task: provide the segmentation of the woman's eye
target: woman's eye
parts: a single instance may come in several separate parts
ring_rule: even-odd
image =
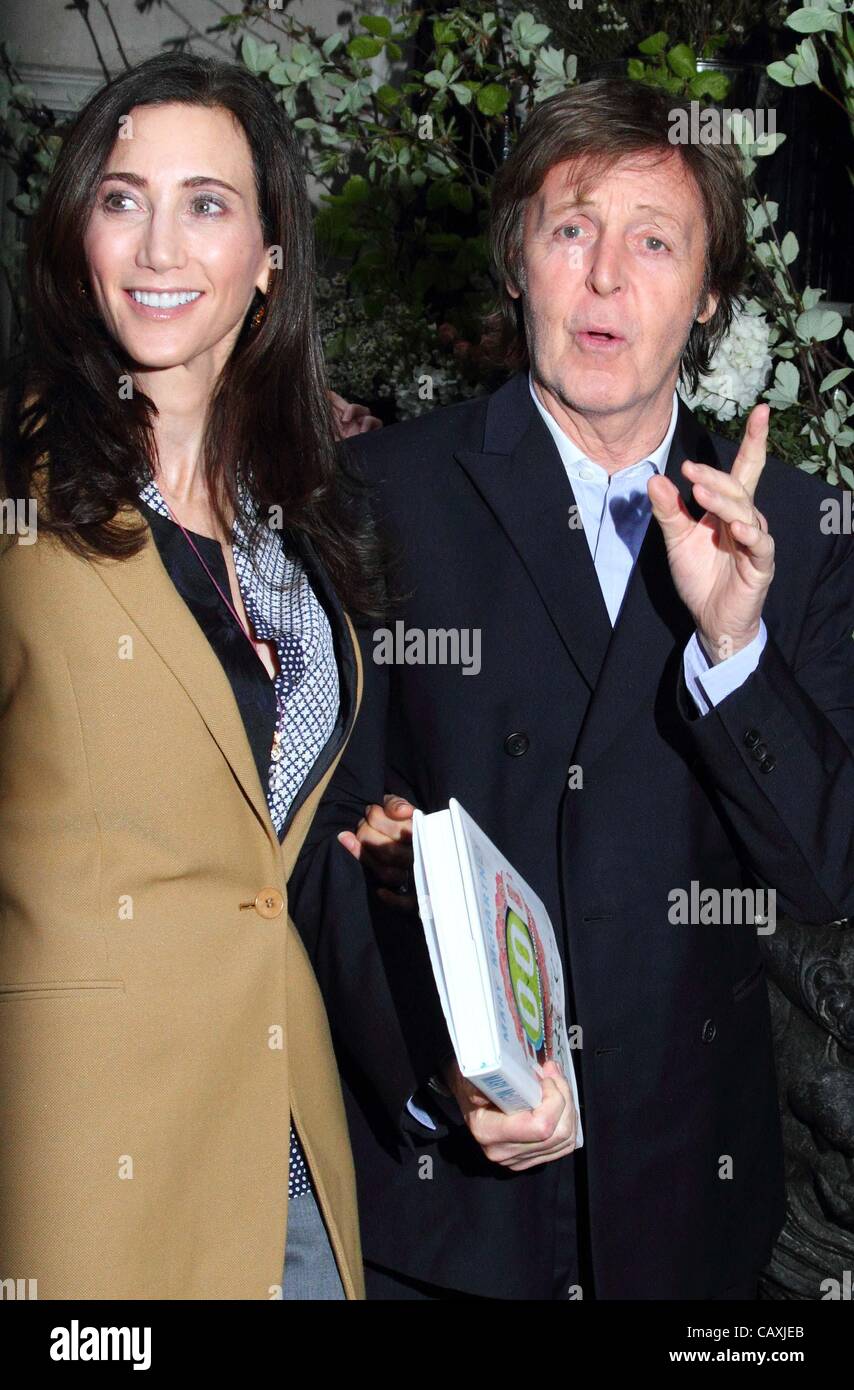
[[[217,199],[209,195],[200,195],[192,201],[191,205],[194,211],[201,213],[202,216],[216,216],[225,211],[225,205]]]
[[[123,211],[123,208],[116,206],[115,200],[123,201],[127,203],[134,203],[130,195],[116,191],[107,194],[104,198],[102,203],[103,207],[109,211]]]

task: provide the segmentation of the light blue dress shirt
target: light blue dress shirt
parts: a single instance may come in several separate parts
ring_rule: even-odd
[[[658,447],[647,457],[610,475],[603,466],[586,457],[540,402],[529,371],[528,378],[532,398],[554,440],[568,476],[612,626],[616,621],[652,512],[646,484],[655,471],[663,475],[677,423],[678,397],[674,390],[669,428]],[[756,668],[768,637],[762,621],[759,632],[750,644],[714,666],[708,659],[695,632],[682,655],[686,685],[701,715],[735,691]]]

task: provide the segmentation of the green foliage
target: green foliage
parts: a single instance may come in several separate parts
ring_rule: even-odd
[[[706,97],[714,101],[723,101],[729,90],[729,80],[723,72],[698,68],[698,62],[713,60],[718,51],[727,41],[726,36],[715,35],[706,40],[699,56],[689,44],[680,41],[671,45],[667,32],[659,31],[639,43],[638,50],[643,56],[630,58],[627,65],[628,75],[649,85],[661,87],[682,99],[699,100]]]

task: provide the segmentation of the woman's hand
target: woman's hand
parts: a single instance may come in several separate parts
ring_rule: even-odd
[[[329,395],[335,416],[339,438],[343,439],[382,427],[382,421],[377,417],[371,415],[367,406],[348,402],[335,392],[329,390]]]
[[[358,860],[368,867],[375,878],[384,884],[393,886],[378,889],[378,898],[399,910],[414,912],[418,910],[412,878],[412,818],[414,807],[402,797],[385,794],[383,806],[373,804],[367,807],[365,816],[359,823],[355,833],[341,832],[337,837],[340,843]]]
[[[470,1132],[489,1160],[514,1171],[521,1171],[553,1161],[573,1152],[576,1146],[577,1118],[570,1085],[553,1060],[546,1062],[542,1069],[542,1096],[540,1104],[533,1110],[504,1114],[463,1075],[454,1059],[444,1070],[444,1079],[455,1098]]]

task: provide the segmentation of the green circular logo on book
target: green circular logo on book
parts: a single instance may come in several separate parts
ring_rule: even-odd
[[[544,1044],[544,1012],[542,990],[536,952],[530,931],[526,923],[513,909],[508,907],[506,917],[506,940],[508,964],[516,1007],[526,1035],[537,1052]]]

